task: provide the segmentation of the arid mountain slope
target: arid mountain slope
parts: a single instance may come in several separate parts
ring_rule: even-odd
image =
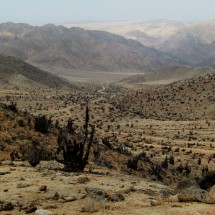
[[[62,88],[63,87],[69,87],[73,86],[66,81],[50,73],[46,72],[27,63],[15,57],[11,57],[0,55],[0,82],[4,82],[2,83],[8,82],[8,83],[16,81],[19,84],[18,82],[24,83],[28,83],[30,84],[35,83],[50,87]]]
[[[155,49],[146,47],[137,41],[126,39],[124,37],[101,31],[89,31],[79,28],[71,28],[69,29],[62,26],[57,26],[49,24],[41,27],[35,27],[23,24],[4,23],[0,25],[0,53],[8,55],[15,56],[44,68],[66,69],[88,71],[115,71],[119,72],[134,71],[140,71],[140,72],[159,69],[167,66],[180,65],[181,61],[180,60],[155,50]]]
[[[176,31],[184,25],[183,23],[179,22],[164,20],[160,19],[162,20],[151,20],[137,23],[125,22],[119,22],[89,23],[65,24],[66,27],[70,27],[79,26],[85,28],[83,29],[96,30],[100,30],[105,31],[116,34],[121,35],[127,38],[136,40],[147,46],[154,47],[158,46],[160,44],[164,41],[171,36],[175,34]]]
[[[190,29],[189,28],[185,28],[184,29],[180,29],[177,33],[173,35],[164,42],[158,47],[157,46],[158,50],[161,50],[167,53],[171,52],[173,56],[175,56],[179,57],[184,60],[186,59],[186,61],[193,65],[209,65],[213,66],[214,64],[213,60],[212,59],[214,58],[215,54],[213,50],[213,42],[209,44],[202,42],[201,38],[199,38],[197,34]]]
[[[215,20],[210,20],[194,23],[186,23],[164,20],[152,20],[139,23],[97,23],[85,24],[79,25],[87,29],[94,29],[105,30],[109,32],[118,34],[130,39],[134,39],[140,42],[144,45],[155,48],[156,49],[168,53],[189,63],[196,66],[215,65],[214,59],[215,55],[214,49],[215,35]],[[73,26],[79,26],[77,25],[73,24]],[[72,26],[72,25],[65,25],[68,26]]]
[[[121,99],[117,98],[117,107],[124,111],[132,112],[145,118],[164,120],[181,120],[214,119],[215,113],[214,107],[215,103],[215,74],[192,79],[175,82],[166,86],[154,89],[145,90],[141,92],[137,92],[129,96],[127,95]]]
[[[180,80],[194,78],[196,78],[200,76],[204,76],[208,74],[215,74],[215,68],[213,67],[196,67],[186,66],[182,66],[180,67],[171,67],[167,68],[154,72],[151,73],[134,75],[120,81],[119,83],[135,84],[139,83],[137,84],[144,83],[142,84],[153,83],[153,82],[158,83],[159,81],[174,82]]]

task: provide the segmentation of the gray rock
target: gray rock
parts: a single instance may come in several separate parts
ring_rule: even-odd
[[[182,202],[192,202],[194,201],[201,202],[209,204],[214,204],[215,202],[215,201],[210,194],[206,191],[199,188],[194,187],[190,187],[190,188],[185,189],[180,192],[178,196],[178,200]]]
[[[161,199],[169,198],[172,194],[173,196],[173,192],[171,190],[167,189],[164,189],[160,190],[158,194]]]
[[[104,200],[108,197],[108,193],[107,195],[106,191],[103,190],[98,188],[92,188],[86,187],[85,190],[92,198],[100,200]]]
[[[50,211],[42,209],[38,209],[38,211],[37,209],[35,213],[38,215],[51,215],[52,213]]]
[[[44,192],[48,191],[47,190],[47,186],[45,185],[43,185],[39,187],[39,191]]]
[[[31,186],[31,185],[25,182],[21,182],[17,184],[17,188],[25,188]]]
[[[195,179],[191,179],[187,178],[189,179],[184,179],[180,181],[179,182],[175,190],[174,191],[175,194],[180,193],[182,191],[191,187],[199,188],[200,190],[200,187],[196,181]]]
[[[114,193],[116,194],[113,194],[110,198],[111,201],[116,202],[124,201],[125,200],[125,196],[124,198],[123,194],[119,193]]]
[[[151,180],[156,181],[157,179],[158,178],[154,175],[151,175]]]
[[[161,202],[156,200],[151,200],[150,203],[151,206],[157,206],[161,205]]]
[[[30,207],[24,211],[26,212],[24,213],[29,214],[35,212],[37,209],[37,207],[33,206],[31,207]]]
[[[12,165],[14,163],[12,161],[8,160],[4,161],[2,161],[2,165]]]
[[[64,165],[60,163],[59,163],[56,161],[41,161],[35,168],[39,171],[59,170],[63,169]]]
[[[63,200],[65,200],[65,202],[69,202],[77,200],[77,197],[73,196],[66,196],[68,197],[63,197]]]

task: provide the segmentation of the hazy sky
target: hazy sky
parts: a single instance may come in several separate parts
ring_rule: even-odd
[[[215,19],[215,0],[0,0],[0,23],[9,21],[27,23],[34,25],[40,25],[48,23],[61,23],[95,21],[141,21],[153,19],[165,19],[183,21],[198,21],[208,19]]]

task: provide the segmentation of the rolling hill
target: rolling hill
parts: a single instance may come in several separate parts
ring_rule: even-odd
[[[66,81],[57,76],[42,70],[31,65],[15,57],[6,56],[0,55],[0,82],[6,83],[6,82],[10,83],[11,82],[17,82],[19,85],[21,81],[21,83],[33,85],[31,84],[36,83],[45,86],[55,88],[72,87],[72,85]]]
[[[35,65],[39,65],[41,68],[54,69],[65,69],[87,71],[115,71],[119,72],[134,71],[139,71],[139,72],[156,70],[167,66],[180,65],[182,61],[168,54],[165,54],[152,48],[149,48],[134,40],[127,39],[121,36],[102,31],[91,31],[80,28],[68,28],[61,26],[57,26],[50,24],[40,27],[36,26],[36,27],[24,24],[5,23],[0,25],[0,54],[15,56],[20,58]]]
[[[115,103],[118,108],[123,112],[132,112],[144,118],[150,119],[163,120],[190,120],[188,121],[197,120],[205,120],[210,119],[214,120],[215,112],[214,108],[215,100],[215,74],[207,75],[203,76],[186,80],[182,80],[177,82],[174,82],[168,85],[151,89],[141,91],[124,95],[120,98],[116,98]]]
[[[173,82],[185,79],[195,78],[200,76],[204,76],[208,74],[215,74],[215,68],[213,67],[199,67],[183,66],[177,67],[169,67],[155,72],[144,74],[140,74],[132,76],[131,76],[120,81],[119,83],[134,84],[147,84],[148,82],[153,83],[159,83],[159,81]]]

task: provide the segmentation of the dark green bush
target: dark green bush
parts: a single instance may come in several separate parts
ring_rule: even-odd
[[[43,153],[44,151],[42,147],[38,144],[39,143],[33,140],[31,144],[31,146],[27,145],[24,145],[20,146],[20,151],[22,155],[22,159],[27,160],[32,167],[34,167],[38,164],[39,164],[42,158],[44,153]]]
[[[214,185],[215,185],[215,171],[208,171],[210,172],[206,172],[204,176],[200,179],[199,184],[201,188],[206,190]]]
[[[36,131],[40,132],[44,134],[48,133],[49,126],[51,125],[51,119],[49,119],[44,115],[38,115],[40,116],[36,116],[34,121],[34,125],[35,131]]]

